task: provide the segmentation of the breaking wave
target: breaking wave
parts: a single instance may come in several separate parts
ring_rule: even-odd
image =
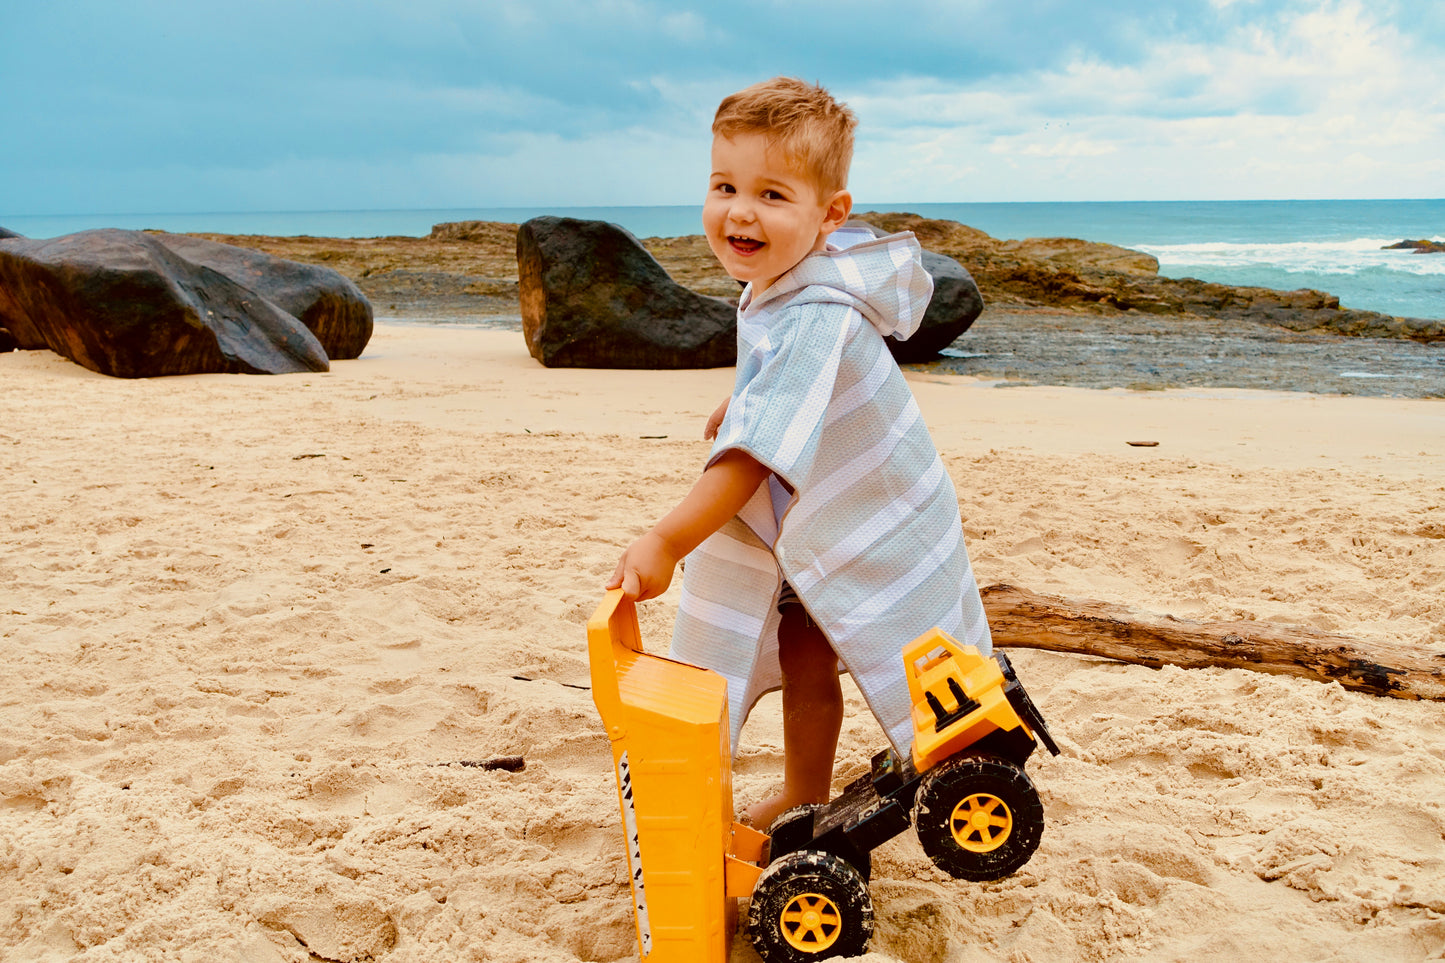
[[[1172,274],[1177,267],[1202,266],[1225,269],[1234,268],[1265,267],[1289,273],[1306,273],[1328,275],[1354,275],[1363,272],[1383,272],[1413,275],[1445,275],[1445,254],[1421,254],[1411,250],[1385,250],[1385,246],[1403,240],[1398,238],[1370,238],[1333,241],[1302,241],[1279,243],[1247,242],[1212,242],[1173,244],[1140,244],[1135,247],[1156,257],[1160,261],[1161,273]],[[1428,240],[1445,242],[1438,234]]]

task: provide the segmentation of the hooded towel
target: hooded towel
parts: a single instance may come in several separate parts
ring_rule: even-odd
[[[911,708],[900,648],[935,626],[986,653],[992,651],[988,627],[965,549],[956,494],[884,335],[905,339],[917,330],[933,289],[914,236],[907,232],[883,238],[845,229],[829,237],[829,248],[806,258],[755,299],[751,285],[741,298],[738,321],[738,367],[734,390],[708,464],[730,448],[746,451],[774,473],[742,511],[687,557],[671,652],[673,658],[717,671],[727,679],[733,751],[747,713],[762,694],[780,687],[776,601],[782,578],[788,581],[857,684],[896,750],[906,754],[912,742]]]

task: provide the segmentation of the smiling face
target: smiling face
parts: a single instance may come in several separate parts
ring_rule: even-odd
[[[753,284],[755,297],[809,254],[823,249],[827,236],[847,221],[852,199],[843,189],[821,199],[817,187],[802,171],[787,163],[764,134],[744,133],[730,137],[716,136],[712,147],[712,172],[702,214],[705,234],[712,250],[732,278]]]

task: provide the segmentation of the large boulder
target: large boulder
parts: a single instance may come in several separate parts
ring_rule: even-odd
[[[522,225],[517,236],[519,291],[524,334],[531,354],[546,366],[633,368],[684,368],[725,366],[735,363],[736,302],[694,293],[676,283],[633,235],[613,223],[541,216]],[[934,280],[934,294],[918,332],[906,341],[886,339],[895,358],[903,363],[929,360],[963,334],[983,310],[983,299],[967,270],[954,259],[924,249],[923,264]],[[882,236],[888,232],[861,221],[852,225]]]
[[[967,330],[983,311],[984,304],[977,286],[968,271],[957,260],[924,248],[922,252],[922,265],[934,282],[934,292],[918,330],[907,340],[901,341],[891,336],[886,338],[889,349],[898,363],[918,363],[932,360]],[[878,237],[886,236],[892,232],[863,220],[851,220],[848,226],[866,229]]]
[[[123,378],[216,372],[273,373],[328,370],[329,362],[320,341],[297,318],[239,281],[179,254],[158,237],[135,231],[100,229],[47,240],[0,239],[0,327],[9,328],[21,348],[48,348],[94,371]]]
[[[676,283],[634,236],[621,227],[606,222],[546,216],[523,223],[517,233],[518,285],[524,335],[531,355],[547,367],[652,368],[700,368],[734,365],[736,304],[695,293]]]
[[[218,272],[256,293],[302,322],[318,339],[330,360],[348,360],[360,357],[373,332],[374,323],[372,305],[353,282],[332,268],[283,259],[257,250],[184,235],[154,233],[150,235],[187,260]]]
[[[15,238],[20,238],[24,236],[18,233],[0,226],[0,239]]]

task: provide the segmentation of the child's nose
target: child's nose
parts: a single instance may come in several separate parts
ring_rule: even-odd
[[[755,209],[751,200],[738,195],[729,206],[729,218],[736,223],[745,224],[755,220]]]

